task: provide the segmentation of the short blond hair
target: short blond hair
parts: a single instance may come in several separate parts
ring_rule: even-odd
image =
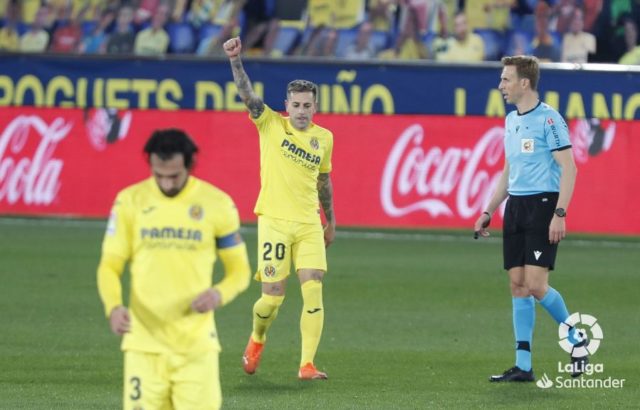
[[[536,91],[540,76],[539,61],[535,56],[523,55],[517,56],[504,56],[501,61],[504,66],[515,66],[518,77],[528,79],[532,90]]]
[[[315,101],[317,101],[318,88],[316,84],[312,82],[307,80],[298,79],[290,82],[287,86],[287,99],[291,93],[308,92],[312,92]]]

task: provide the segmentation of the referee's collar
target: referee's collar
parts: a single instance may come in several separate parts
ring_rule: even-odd
[[[531,109],[523,113],[520,113],[518,110],[518,115],[521,116],[525,115],[533,111],[538,108],[541,104],[541,102],[542,101],[538,100],[538,103]]]

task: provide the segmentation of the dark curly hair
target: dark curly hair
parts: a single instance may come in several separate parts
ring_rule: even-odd
[[[170,129],[162,129],[154,131],[144,146],[144,152],[148,159],[151,154],[156,154],[161,160],[168,160],[176,154],[182,154],[184,159],[184,164],[187,169],[191,169],[194,163],[195,155],[198,151],[198,147],[189,136],[182,130],[172,128]]]

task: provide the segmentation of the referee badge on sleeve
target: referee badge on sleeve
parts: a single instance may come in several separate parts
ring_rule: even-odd
[[[534,139],[521,139],[521,152],[524,153],[533,153],[534,151]]]

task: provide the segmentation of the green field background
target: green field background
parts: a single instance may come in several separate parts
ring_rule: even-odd
[[[261,291],[253,280],[249,290],[215,314],[223,349],[221,356],[221,375],[225,409],[372,409],[561,408],[640,408],[640,302],[640,238],[569,237],[561,245],[551,284],[562,293],[570,311],[596,315],[604,332],[603,344],[591,360],[604,365],[604,373],[585,377],[626,379],[622,389],[540,389],[534,384],[489,384],[488,376],[511,367],[514,361],[510,296],[507,278],[501,267],[501,238],[474,241],[468,232],[424,231],[371,231],[342,229],[329,252],[329,272],[325,280],[325,329],[315,364],[330,375],[327,382],[299,382],[296,377],[299,355],[299,316],[301,301],[297,278],[290,279],[284,306],[270,331],[261,366],[253,377],[243,374],[240,359],[250,332],[252,306]],[[96,290],[95,274],[105,222],[100,221],[0,218],[0,409],[121,409],[122,361],[118,338],[110,333]],[[558,345],[557,326],[539,305],[533,345],[533,364],[537,377],[547,374],[552,380],[558,376],[557,361],[567,362],[568,356]],[[256,244],[255,228],[242,230],[255,268]]]

